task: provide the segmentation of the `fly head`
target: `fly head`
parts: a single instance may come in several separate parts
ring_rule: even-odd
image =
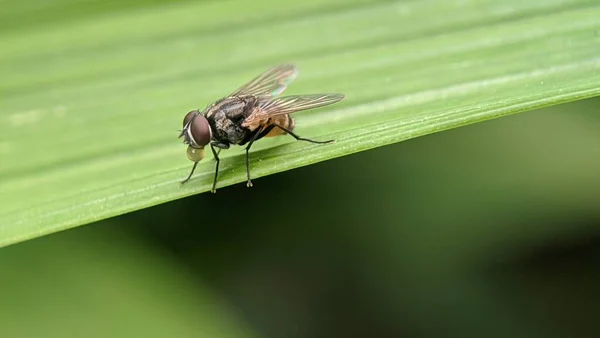
[[[184,138],[184,143],[188,145],[187,154],[188,158],[193,162],[197,162],[203,159],[205,155],[205,146],[209,143],[212,138],[212,133],[210,125],[207,119],[198,110],[194,110],[185,115],[183,122],[183,129],[179,136]]]

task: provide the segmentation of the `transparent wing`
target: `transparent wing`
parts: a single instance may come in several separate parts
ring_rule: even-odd
[[[344,94],[310,94],[306,95],[295,95],[276,98],[259,103],[259,111],[256,115],[263,115],[267,117],[285,114],[290,114],[299,111],[311,109],[328,105],[338,102],[344,98]]]
[[[345,96],[342,94],[310,94],[308,95],[297,95],[274,98],[274,99],[263,100],[252,114],[246,118],[243,124],[245,126],[251,125],[257,121],[265,120],[271,117],[286,114],[291,114],[299,111],[311,109],[328,105],[341,101]]]
[[[282,93],[293,80],[294,80],[298,73],[297,68],[291,64],[283,64],[266,71],[238,89],[231,96],[243,95],[264,96],[274,96]]]

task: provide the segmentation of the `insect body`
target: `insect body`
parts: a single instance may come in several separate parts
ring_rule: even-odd
[[[205,146],[209,145],[216,161],[216,165],[212,191],[216,193],[216,185],[220,160],[218,156],[222,149],[228,149],[233,144],[242,146],[246,145],[246,156],[247,186],[252,187],[249,166],[249,150],[254,142],[264,137],[271,137],[288,134],[298,140],[314,143],[331,143],[335,140],[317,141],[301,137],[293,132],[295,124],[290,114],[300,111],[332,104],[343,99],[345,95],[339,94],[314,94],[277,97],[278,94],[282,93],[298,74],[295,66],[290,64],[284,64],[268,70],[240,88],[230,95],[215,102],[202,112],[194,110],[186,114],[183,121],[183,128],[179,136],[188,147],[187,152],[188,158],[194,162],[192,169],[188,177],[180,183],[185,183],[191,178],[198,163],[205,155]]]

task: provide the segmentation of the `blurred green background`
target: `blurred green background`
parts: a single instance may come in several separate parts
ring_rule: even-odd
[[[0,254],[1,337],[328,337],[367,336],[390,337],[595,337],[599,295],[600,221],[600,155],[599,115],[600,100],[592,99],[508,117],[433,135],[256,180],[255,188],[249,189],[242,184],[220,189],[217,194],[202,194],[6,248]]]
[[[589,99],[468,126],[253,180],[256,186],[250,190],[243,184],[219,188],[218,193],[197,195],[1,249],[0,254],[0,337],[398,337],[598,337],[600,271],[600,132],[600,99]],[[89,17],[118,16],[122,26],[112,27],[109,20],[101,27],[115,30],[115,42],[127,55],[127,34],[144,36],[145,17],[140,16],[132,32],[120,31],[129,23],[118,14],[132,8],[155,10],[166,4],[159,0],[127,1],[64,0],[9,2],[0,0],[0,32],[36,29],[61,21],[76,25]],[[53,41],[50,32],[40,50],[70,73],[48,71],[55,79],[39,78],[31,83],[32,73],[12,74],[16,83],[4,84],[2,96],[22,95],[32,88],[61,103],[61,95],[44,91],[47,80],[78,88],[82,69],[73,70],[49,46],[59,42],[67,52],[72,46],[63,41]],[[118,64],[106,65],[101,47],[89,62],[99,68],[88,69],[83,60],[78,66],[110,82],[131,67],[159,89],[164,78],[151,75],[160,70],[115,59]],[[245,19],[213,17],[210,22],[198,22],[198,27],[218,27],[225,30],[243,20],[261,23],[249,10]],[[188,84],[183,80],[162,94],[162,105],[183,88]],[[153,27],[159,41],[178,27]],[[13,49],[7,48],[7,56],[33,47],[22,41]],[[73,39],[89,54],[96,41]],[[160,56],[148,55],[148,64],[163,68]],[[140,110],[153,108],[161,114],[169,109],[147,102]],[[181,162],[164,164],[178,178]],[[344,9],[343,1],[331,1],[329,11]],[[284,22],[295,13],[284,12],[273,21]],[[269,50],[260,58],[271,59],[282,56]],[[353,6],[369,8],[370,1],[357,0]],[[218,60],[222,55],[207,48],[203,52]],[[138,53],[150,42],[140,38]],[[189,97],[189,102],[171,104],[196,104],[198,97]],[[458,54],[455,73],[463,71]],[[302,54],[302,46],[295,46],[294,57]],[[259,12],[264,5],[258,1],[252,10]],[[372,83],[385,74],[380,68]],[[175,143],[172,152],[184,156]],[[357,49],[370,47],[363,39]],[[163,119],[151,122],[163,128]],[[444,27],[425,31],[435,34]],[[168,43],[160,50],[168,54]],[[22,64],[36,63],[33,57]],[[206,1],[221,7],[220,1]],[[109,40],[109,33],[97,35]],[[460,106],[460,97],[451,102]],[[34,64],[44,70],[47,64]],[[128,93],[120,93],[127,102]]]

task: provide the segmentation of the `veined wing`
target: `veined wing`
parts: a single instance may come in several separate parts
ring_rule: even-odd
[[[274,116],[286,114],[291,114],[299,111],[311,109],[332,104],[342,100],[345,96],[342,94],[318,94],[298,95],[279,97],[261,102],[254,112],[244,120],[242,126],[250,126],[255,125],[258,121],[262,121]]]
[[[291,114],[299,111],[311,109],[328,105],[341,101],[344,97],[344,95],[335,93],[336,94],[319,94],[297,95],[288,96],[271,99],[260,103],[258,108],[261,111],[256,113],[256,115],[262,115],[268,117],[285,114]]]
[[[292,64],[283,64],[270,69],[266,71],[238,89],[231,96],[251,95],[256,96],[274,96],[282,93],[293,80],[294,80],[298,73],[297,68]]]

